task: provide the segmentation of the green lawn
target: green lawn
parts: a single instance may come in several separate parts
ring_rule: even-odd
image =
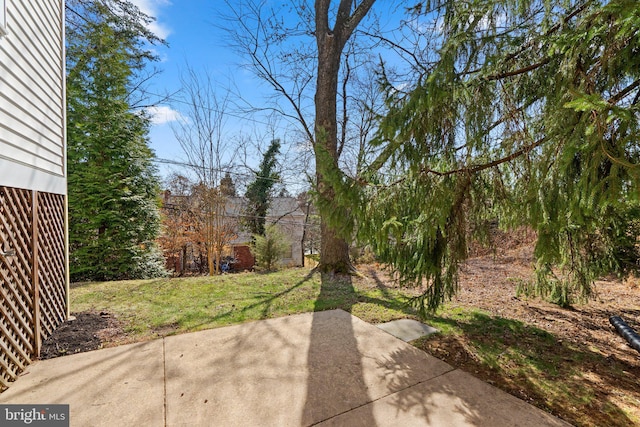
[[[320,274],[311,274],[308,269],[298,268],[268,274],[252,273],[234,274],[210,277],[172,278],[108,282],[77,283],[71,286],[70,301],[72,312],[91,310],[106,311],[115,315],[120,321],[133,340],[143,340],[171,333],[180,333],[305,312],[341,308],[368,322],[377,323],[405,317],[415,317],[415,312],[405,305],[406,298],[400,291],[377,285],[371,280],[363,278],[341,279],[321,278]]]
[[[267,274],[247,273],[218,276],[72,284],[70,296],[72,312],[91,310],[109,312],[116,316],[129,336],[127,341],[140,341],[168,335],[306,312],[341,308],[370,323],[379,323],[401,318],[418,318],[415,311],[406,304],[409,291],[386,285],[378,279],[374,272],[372,277],[334,278],[299,268]],[[640,397],[640,389],[621,362],[607,359],[587,346],[560,344],[558,338],[548,332],[519,321],[495,316],[472,307],[456,307],[449,304],[424,321],[441,332],[417,341],[413,345],[434,355],[577,425],[586,426],[611,425],[640,425],[636,403]],[[623,397],[613,400],[607,398],[614,395]]]

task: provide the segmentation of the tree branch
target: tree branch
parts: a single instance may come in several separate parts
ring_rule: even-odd
[[[425,74],[430,71],[423,65],[421,60],[417,56],[414,52],[409,51],[408,49],[389,39],[381,36],[380,34],[373,34],[366,31],[359,30],[358,33],[379,40],[386,44],[390,45],[392,48],[409,56],[413,61],[413,65],[422,70]]]
[[[363,0],[357,7],[347,22],[343,23],[348,34],[347,38],[349,38],[361,21],[367,14],[371,8],[375,0]],[[351,1],[347,0],[342,0],[343,3],[351,3]]]
[[[548,140],[544,137],[516,151],[505,157],[495,160],[491,162],[478,165],[472,165],[453,170],[445,171],[443,172],[424,167],[420,168],[420,174],[432,174],[441,177],[443,177],[460,174],[464,174],[471,175],[500,165],[513,160],[520,156],[525,154],[541,145]],[[368,185],[388,188],[402,183],[406,181],[408,177],[404,177],[385,185],[374,185],[359,178],[357,182],[361,185]]]
[[[341,137],[338,142],[337,157],[340,158],[346,142],[347,134],[348,110],[348,105],[347,88],[351,72],[351,69],[349,61],[349,53],[347,53],[345,59],[345,64],[346,72],[342,82],[342,114]]]
[[[624,98],[632,91],[640,86],[640,79],[638,79],[621,91],[609,99],[608,102],[610,104],[616,104]]]
[[[523,74],[541,67],[547,64],[551,61],[551,58],[545,58],[545,59],[535,64],[530,65],[519,69],[507,72],[496,74],[490,75],[483,78],[488,81],[499,80],[509,77],[512,77],[518,75]]]
[[[543,39],[558,31],[565,24],[587,8],[588,4],[594,0],[585,0],[582,4],[576,7],[575,9],[562,19],[562,21],[557,23],[547,30],[542,36]],[[550,62],[551,58],[546,58],[540,62],[514,71],[497,74],[485,77],[486,80],[496,80],[528,72],[545,65]],[[504,63],[511,61],[529,49],[536,39],[533,39],[520,47],[519,49],[505,57]],[[473,74],[482,70],[480,69],[476,69],[463,74]]]

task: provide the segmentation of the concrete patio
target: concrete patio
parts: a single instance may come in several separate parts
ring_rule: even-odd
[[[564,426],[568,424],[415,348],[401,340],[341,310],[303,314],[169,337],[153,341],[117,347],[36,362],[5,392],[0,395],[0,403],[69,404],[71,425],[78,426],[372,426]]]

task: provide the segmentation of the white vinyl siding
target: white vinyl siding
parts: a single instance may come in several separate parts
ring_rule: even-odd
[[[63,1],[8,0],[6,12],[7,36],[0,38],[0,185],[66,194],[64,72]]]
[[[0,0],[0,38],[4,35],[6,35],[6,0]]]

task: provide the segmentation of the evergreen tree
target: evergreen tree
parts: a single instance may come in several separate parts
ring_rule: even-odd
[[[159,232],[159,182],[152,162],[153,154],[148,145],[149,119],[143,114],[132,110],[129,100],[136,75],[153,56],[141,47],[144,40],[154,42],[159,40],[146,32],[140,12],[126,1],[94,1],[69,2],[67,29],[67,117],[70,265],[72,280],[102,280],[156,276],[163,273],[163,260],[154,242]]]
[[[371,244],[381,261],[389,263],[403,281],[419,285],[429,283],[426,292],[415,301],[420,308],[434,309],[456,292],[458,264],[467,257],[468,235],[480,236],[484,225],[497,217],[504,227],[527,224],[539,233],[536,248],[538,279],[534,287],[538,294],[550,296],[561,304],[570,304],[575,297],[589,298],[595,277],[608,271],[624,275],[638,270],[639,201],[640,161],[639,139],[640,59],[640,8],[634,0],[541,1],[499,0],[460,2],[438,0],[419,3],[414,9],[417,17],[432,20],[430,41],[432,63],[424,65],[413,86],[399,91],[382,71],[382,81],[387,91],[389,112],[381,123],[377,144],[382,153],[370,167],[368,178],[353,182],[334,170],[332,182],[341,188],[339,199],[352,209],[360,239]]]
[[[235,197],[237,196],[235,184],[229,172],[226,172],[224,177],[220,181],[220,190],[222,195],[231,197]]]
[[[257,172],[255,180],[248,185],[245,195],[247,203],[243,213],[243,222],[246,228],[254,235],[258,235],[263,236],[265,232],[265,226],[266,216],[272,197],[272,191],[274,186],[279,179],[279,175],[275,170],[277,163],[276,158],[280,151],[280,140],[276,139],[271,142],[268,149],[264,155]]]

